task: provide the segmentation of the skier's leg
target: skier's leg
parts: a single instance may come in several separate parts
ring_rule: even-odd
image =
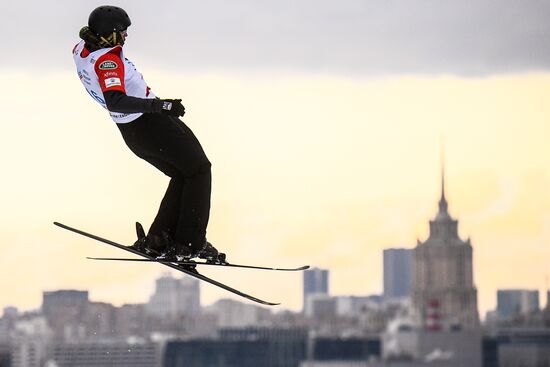
[[[127,124],[117,124],[127,145],[137,156],[143,159],[171,178],[168,187],[162,200],[157,214],[148,232],[148,242],[153,239],[151,235],[155,235],[160,239],[164,232],[170,236],[174,237],[180,210],[179,206],[183,188],[183,179],[179,170],[168,161],[165,156],[166,145],[170,143],[170,137],[182,133],[170,126],[170,122],[165,116],[149,114],[145,114],[136,120]],[[158,247],[161,245],[154,246],[149,243],[150,247]],[[161,240],[152,242],[163,242]]]
[[[171,178],[165,194],[162,200],[157,214],[149,229],[149,234],[162,235],[163,231],[173,238],[175,237],[180,210],[180,199],[182,195],[184,180],[179,176],[175,176]]]
[[[175,199],[179,186],[175,183],[168,189],[156,219],[152,227],[153,231],[162,231],[165,227],[172,228],[174,221],[177,223],[174,236],[175,240],[182,245],[192,244],[194,249],[204,246],[206,230],[209,218],[211,185],[211,165],[198,140],[191,130],[179,119],[161,115],[145,114],[134,122],[119,126],[126,143],[135,154],[144,159],[172,178],[179,177],[182,181],[179,200]]]
[[[182,178],[183,182],[181,194],[179,201],[179,213],[174,238],[176,242],[183,246],[190,246],[195,253],[206,245],[206,234],[209,218],[211,199],[211,186],[212,182],[211,171],[211,165],[200,143],[192,131],[179,119],[174,118],[170,119],[173,128],[177,129],[178,133],[172,134],[163,141],[165,146],[163,159],[167,160],[171,167],[175,168]]]
[[[210,206],[211,202],[211,183],[212,181],[210,164],[205,164],[199,169],[197,173],[191,176],[184,177],[182,194],[180,198],[180,212],[175,237],[176,241],[184,245],[191,244],[192,250],[200,250],[204,246],[206,238],[206,231],[209,219]]]

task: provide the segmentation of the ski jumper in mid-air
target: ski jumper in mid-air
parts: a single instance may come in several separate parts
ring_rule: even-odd
[[[177,116],[184,116],[185,110],[180,99],[160,99],[156,97],[134,65],[123,53],[123,47],[131,21],[124,9],[113,6],[99,6],[90,14],[87,26],[80,30],[81,41],[72,50],[79,78],[89,95],[109,112],[129,149],[171,178],[158,212],[146,236],[138,238],[133,248],[165,259],[188,258],[201,258],[216,262],[220,254],[206,239],[206,231],[209,218],[211,190],[211,164],[194,134]]]

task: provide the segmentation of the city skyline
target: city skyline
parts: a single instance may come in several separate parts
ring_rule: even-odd
[[[121,305],[114,305],[104,300],[90,299],[88,290],[80,289],[57,289],[42,292],[42,302],[39,308],[30,310],[21,310],[9,305],[3,307],[3,313],[0,318],[35,317],[42,315],[50,316],[55,315],[66,317],[67,308],[80,307],[86,303],[122,309],[143,306],[146,313],[157,318],[173,320],[183,317],[197,318],[203,313],[217,312],[215,306],[230,309],[229,318],[233,320],[242,319],[235,325],[229,324],[224,326],[243,326],[243,320],[250,323],[246,326],[251,326],[258,320],[250,320],[241,317],[245,311],[250,317],[250,310],[264,310],[267,316],[273,310],[285,313],[291,310],[280,310],[250,302],[244,299],[221,298],[209,305],[201,303],[201,281],[185,275],[173,276],[170,272],[166,272],[154,281],[156,286],[148,301],[143,303],[125,303]],[[394,306],[400,304],[407,313],[415,318],[419,309],[411,303],[402,301],[412,300],[412,296],[387,297],[383,294],[363,295],[333,295],[328,290],[329,271],[325,269],[312,268],[304,279],[303,285],[304,291],[303,300],[305,305],[310,296],[320,296],[312,299],[325,303],[317,305],[325,308],[320,311],[321,315],[331,312],[334,317],[356,315],[362,307],[369,304]],[[497,306],[488,312],[485,326],[490,326],[495,322],[495,318],[505,322],[522,315],[528,315],[545,310],[550,310],[550,288],[541,297],[547,296],[541,303],[539,299],[539,291],[530,289],[497,289]],[[305,309],[295,312],[307,318],[323,318],[314,311]],[[457,320],[440,314],[439,321],[446,327],[453,326],[447,322]],[[416,327],[427,327],[426,320],[420,318],[414,320]],[[440,309],[440,301],[431,298],[430,303],[436,302]],[[456,315],[463,311],[457,309],[449,314]],[[394,321],[400,321],[398,316]],[[57,328],[61,325],[53,325]],[[309,288],[310,292],[305,291]]]
[[[495,305],[494,309],[488,309],[479,315],[481,320],[485,320],[485,312],[498,311],[498,301],[499,293],[504,292],[523,292],[536,293],[537,308],[542,309],[550,304],[550,288],[542,288],[542,292],[539,292],[539,289],[527,288],[517,288],[505,287],[496,290],[495,295]],[[205,307],[210,306],[221,300],[232,300],[252,305],[256,305],[254,303],[241,299],[229,294],[226,294],[205,305],[201,300],[200,307]],[[2,314],[0,317],[4,316],[5,311],[15,308],[19,313],[24,312],[33,312],[41,310],[41,304],[37,308],[25,309],[21,309],[9,302],[2,304]],[[384,296],[384,292],[373,294],[332,294],[328,291],[327,295],[332,297],[337,296],[360,296],[364,297],[369,296]],[[90,293],[88,289],[78,289],[54,289],[42,290],[42,294],[51,292],[64,291],[73,291]],[[147,300],[141,303],[127,302],[121,302],[111,303],[118,307],[126,305],[139,304],[147,304]],[[285,308],[283,304],[275,310],[280,313],[286,310],[297,311],[296,309]],[[163,276],[150,282],[154,283],[166,276],[171,277],[176,274],[165,272]],[[194,281],[193,278],[183,275],[173,279]],[[109,299],[93,299],[92,302],[103,302],[110,303]],[[155,296],[153,291],[148,297]],[[323,269],[329,272],[330,269]],[[394,248],[388,248],[389,251]]]
[[[200,296],[200,287],[206,285],[196,279],[188,276],[165,271],[161,276],[153,281],[157,286],[156,290],[149,295],[149,301],[140,304],[150,304],[158,294],[159,290],[159,284],[172,284],[183,282],[197,288],[198,300],[190,293],[191,299],[181,301],[185,302],[179,306],[173,302],[182,295],[176,296],[171,303],[173,308],[182,307],[184,309],[189,306],[189,302],[199,302],[197,307],[207,307],[212,305],[221,300],[233,300],[245,304],[255,305],[251,302],[237,298],[233,295],[227,294],[209,304],[204,304]],[[383,291],[378,294],[357,294],[335,295],[330,293],[328,280],[330,269],[322,269],[312,266],[310,270],[304,272],[304,277],[302,282],[303,290],[303,303],[307,300],[308,292],[314,294],[322,294],[330,297],[341,296],[378,296],[384,299],[385,295]],[[532,302],[536,302],[536,306],[533,310],[539,310],[550,306],[550,288],[543,289],[543,293],[538,290],[511,288],[497,289],[495,296],[497,300],[494,309],[487,310],[487,312],[498,312],[500,307],[499,303],[500,295],[503,294],[516,294],[528,294]],[[19,309],[8,302],[2,306],[2,317],[8,312],[31,312],[40,311],[43,305],[35,309],[29,309],[23,310]],[[83,289],[57,289],[55,290],[43,290],[42,293],[44,297],[51,293],[61,292],[72,293],[84,293],[88,296],[89,290]],[[400,253],[404,251],[411,251],[415,248],[405,249],[386,248],[381,257],[386,260],[386,251],[394,251],[398,250]],[[105,302],[109,303],[108,300],[97,300],[89,300],[95,302]],[[124,302],[115,306],[133,305]],[[485,313],[479,315],[481,320],[485,320]],[[169,287],[165,285],[160,289],[165,288],[165,293]],[[306,288],[314,286],[315,289],[306,290]],[[305,303],[302,304],[302,311],[304,313]],[[269,307],[256,305],[257,307],[263,307],[269,310]],[[323,279],[318,277],[323,273]],[[308,276],[308,273],[316,277]],[[410,299],[410,295],[404,297]],[[189,291],[183,290],[184,294]],[[389,266],[394,264],[388,262]],[[546,300],[543,298],[546,294]],[[507,316],[511,316],[508,312]]]
[[[473,267],[480,314],[495,308],[497,288],[535,288],[544,293],[550,255],[550,183],[549,106],[550,77],[547,51],[549,2],[537,1],[519,5],[517,1],[463,3],[450,0],[397,2],[355,1],[340,3],[317,1],[267,3],[246,1],[173,4],[152,17],[147,1],[119,1],[133,20],[123,52],[138,68],[155,94],[163,98],[182,98],[187,112],[183,119],[198,137],[213,165],[213,194],[208,239],[234,262],[292,267],[307,264],[330,270],[332,294],[380,294],[382,290],[382,250],[391,247],[414,248],[417,239],[426,239],[439,194],[439,141],[445,139],[449,203],[454,217],[461,219],[461,232],[471,235],[475,253]],[[0,248],[2,255],[0,301],[27,310],[38,306],[43,289],[88,289],[93,299],[107,300],[115,304],[144,302],[154,289],[153,279],[164,271],[162,265],[101,263],[86,260],[85,256],[121,256],[120,252],[52,226],[55,220],[128,245],[135,241],[134,221],[150,226],[168,182],[166,177],[132,156],[106,112],[92,103],[78,80],[70,53],[96,2],[76,3],[63,0],[52,5],[34,1],[12,4],[0,13],[0,28],[10,35],[3,47],[10,56],[0,61],[1,98],[6,108],[1,121],[0,153],[3,178],[0,193]],[[258,297],[283,302],[282,308],[301,309],[300,274],[274,274],[210,268],[204,273]],[[226,294],[212,287],[203,286],[203,302],[210,304]],[[45,36],[50,42],[37,42],[36,35]],[[29,57],[30,43],[39,57]],[[21,23],[25,30],[12,32]]]
[[[432,214],[428,214],[424,220],[420,219],[417,217],[411,218],[411,223],[416,222],[416,227],[423,228],[420,230],[416,229],[416,238],[422,238],[427,236],[427,234],[417,234],[425,231],[427,232],[428,227],[425,222],[430,218]],[[380,277],[380,283],[375,284],[375,288],[371,286],[371,291],[355,292],[344,292],[337,290],[335,291],[339,294],[370,294],[374,293],[381,292],[382,285],[381,272],[375,275],[375,277]],[[482,316],[487,310],[494,308],[496,303],[496,299],[491,293],[490,298],[491,298],[488,302],[486,299],[484,303],[482,300],[481,311]],[[453,198],[454,194],[452,188],[457,185],[453,182],[453,176],[450,180],[451,192],[450,199],[453,203],[453,207],[458,207],[464,206],[462,202],[458,201]],[[530,288],[537,287],[535,283],[526,284],[510,283],[508,284],[502,284],[503,287],[526,287]],[[398,247],[406,247],[413,248],[412,241],[412,235],[408,240],[404,241],[391,241],[401,245]],[[379,262],[380,254],[376,254],[376,256],[367,260],[370,262]],[[78,242],[85,242],[80,240],[71,240],[71,236],[65,239],[65,243]],[[385,208],[384,213],[387,218],[389,218],[394,215],[388,212]],[[543,281],[540,276],[540,282],[538,288],[540,290],[544,290],[542,285]],[[290,309],[297,309],[301,306],[295,304],[291,305]],[[97,248],[96,244],[90,244],[90,242],[86,242],[91,248]],[[472,205],[471,198],[469,198],[465,201],[469,202],[466,208]],[[299,258],[305,259],[302,261],[307,261],[307,257],[302,256],[305,254],[301,253]],[[493,208],[487,209],[489,213],[499,209]],[[464,222],[468,222],[468,218],[460,215]],[[251,257],[248,261],[251,263],[253,263],[257,260]],[[323,266],[329,269],[334,270],[334,268],[330,264],[327,266]],[[475,232],[467,231],[474,237],[477,237]],[[429,206],[424,201],[420,207],[425,207]],[[246,279],[246,272],[243,272],[242,279]],[[80,252],[82,256],[91,254],[88,252],[84,253]],[[433,204],[432,207],[427,210],[433,212]],[[270,265],[266,259],[264,265]],[[396,237],[404,237],[401,233]],[[498,205],[510,205],[508,204],[502,203]],[[489,214],[485,213],[481,216],[486,216]],[[341,261],[343,257],[339,256],[339,260]],[[394,248],[395,244],[389,246]],[[395,207],[395,202],[391,204]],[[119,300],[118,302],[119,304],[123,301]],[[214,302],[213,298],[210,303]],[[437,192],[436,188],[433,192]],[[56,237],[60,238],[63,236],[58,236]],[[158,270],[157,273],[158,273],[162,270]],[[453,170],[451,166],[451,173]],[[492,305],[494,306],[488,306],[488,304]],[[475,197],[475,192],[473,192],[473,193]],[[79,261],[83,260],[75,259]],[[113,269],[111,266],[109,269]],[[299,284],[297,281],[295,284]],[[435,199],[431,201],[436,201]],[[395,225],[396,223],[392,223]],[[336,287],[337,289],[340,287]],[[410,231],[410,225],[409,228]],[[483,287],[482,290],[483,293]],[[117,301],[114,302],[117,303]]]

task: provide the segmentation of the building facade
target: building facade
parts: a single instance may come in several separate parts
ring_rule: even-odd
[[[147,343],[132,344],[118,341],[117,342],[107,341],[101,342],[90,342],[59,344],[51,345],[48,365],[59,367],[72,367],[76,366],[97,367],[113,366],[122,367],[161,367],[161,349],[159,344]]]
[[[410,296],[411,283],[412,249],[398,248],[392,248],[383,250],[383,278],[384,298],[388,299],[405,298]]]
[[[59,291],[43,292],[42,312],[54,333],[54,338],[59,339],[71,340],[84,338],[86,333],[85,326],[82,322],[88,306],[90,302],[88,296],[88,291],[72,290],[57,290]]]
[[[303,314],[310,316],[312,313],[312,303],[309,298],[323,296],[328,296],[329,292],[329,271],[324,269],[314,268],[303,271]]]
[[[168,273],[156,280],[156,287],[155,292],[150,298],[148,305],[147,310],[153,314],[159,316],[177,317],[182,315],[193,316],[200,313],[200,289],[199,280],[186,276],[181,279],[174,278]]]
[[[279,367],[283,366],[296,367],[306,358],[306,352],[307,330],[299,328],[238,328],[236,329],[221,329],[217,339],[202,339],[175,341],[171,341],[166,344],[164,356],[163,366],[168,367],[192,366],[227,367]]]
[[[240,302],[232,299],[220,299],[206,310],[204,314],[208,313],[212,314],[217,320],[217,326],[220,328],[229,328],[248,327],[262,324],[263,320],[268,320],[271,314],[269,309],[252,304]]]
[[[442,194],[439,203],[439,211],[434,220],[430,221],[430,232],[429,237],[425,242],[418,241],[413,254],[412,304],[423,324],[429,327],[444,327],[449,324],[466,328],[475,328],[479,326],[479,319],[477,307],[477,290],[474,284],[472,263],[473,251],[470,239],[464,241],[458,237],[458,221],[453,219],[449,214],[445,191],[444,179],[442,177]]]
[[[497,316],[500,318],[510,318],[515,316],[528,314],[539,310],[539,294],[537,290],[511,289],[507,290],[497,290]]]

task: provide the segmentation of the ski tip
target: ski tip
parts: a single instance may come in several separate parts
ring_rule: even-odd
[[[54,221],[53,224],[61,228],[74,231],[74,229],[66,225],[56,221]]]
[[[269,306],[276,306],[281,305],[281,303],[277,303],[271,302],[266,301],[255,298],[251,299],[252,298],[248,298],[258,303]]]

